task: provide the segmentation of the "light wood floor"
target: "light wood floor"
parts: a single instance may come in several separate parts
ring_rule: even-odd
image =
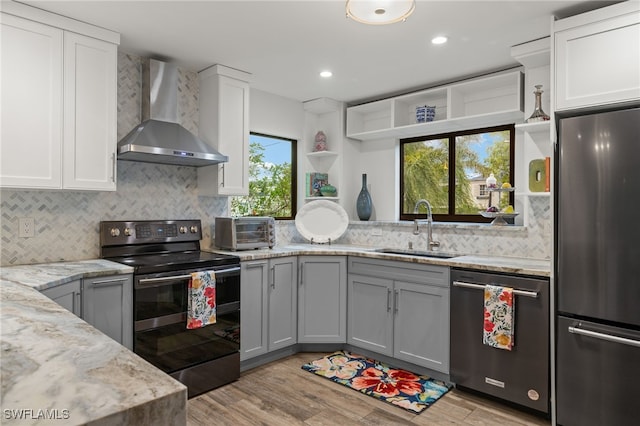
[[[188,400],[188,426],[213,425],[427,425],[549,425],[549,421],[469,393],[453,389],[426,410],[417,415],[363,394],[301,369],[303,364],[319,358],[325,354],[311,353],[300,353],[243,373],[238,381]]]

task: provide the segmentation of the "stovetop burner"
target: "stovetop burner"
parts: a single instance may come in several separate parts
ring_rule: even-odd
[[[198,269],[228,265],[239,264],[239,258],[231,255],[212,253],[201,251],[191,251],[189,252],[181,252],[165,253],[131,256],[108,257],[107,260],[125,264],[134,268],[134,274],[143,274],[191,269]]]

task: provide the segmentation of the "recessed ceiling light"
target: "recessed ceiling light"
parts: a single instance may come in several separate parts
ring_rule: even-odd
[[[443,44],[447,42],[447,37],[443,36],[436,36],[438,37],[434,37],[431,42],[434,44]]]
[[[320,76],[324,78],[328,78],[332,76],[332,72],[327,70],[320,72]]]

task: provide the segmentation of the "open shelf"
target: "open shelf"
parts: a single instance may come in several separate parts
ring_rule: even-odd
[[[321,196],[314,196],[312,197],[305,197],[305,201],[322,200],[328,200],[335,201],[339,200],[339,197]]]
[[[501,73],[382,100],[347,108],[347,137],[363,141],[388,138],[402,138],[470,129],[476,127],[485,127],[509,123],[522,123],[524,117],[523,110],[523,76],[520,70]],[[416,106],[436,106],[434,121],[416,124]]]
[[[306,153],[307,157],[314,158],[322,158],[335,157],[339,155],[337,152],[331,151],[317,151],[313,152],[310,152]]]

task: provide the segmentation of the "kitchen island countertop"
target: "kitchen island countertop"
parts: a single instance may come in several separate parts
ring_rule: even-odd
[[[3,267],[0,283],[0,342],[2,350],[2,424],[128,425],[149,424],[186,425],[186,387],[37,291],[82,278],[132,272],[131,268],[101,260],[9,267]]]

